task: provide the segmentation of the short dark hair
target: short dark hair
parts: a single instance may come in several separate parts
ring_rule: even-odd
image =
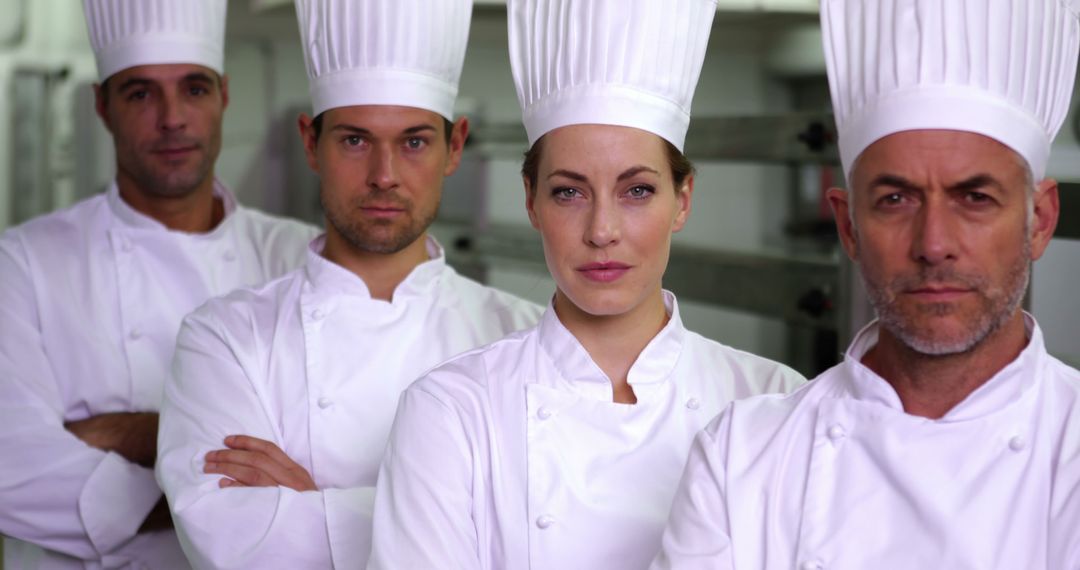
[[[321,137],[325,112],[325,111],[315,117],[312,121],[312,127],[314,131],[316,143]],[[449,145],[453,134],[454,122],[442,116],[444,125],[444,136],[446,144]]]
[[[672,172],[673,179],[676,189],[682,186],[688,177],[694,174],[695,168],[693,164],[681,151],[668,141],[662,138],[664,145],[668,164]],[[537,186],[539,166],[543,150],[545,136],[540,137],[525,154],[521,170],[522,176],[529,182],[530,191],[534,192]]]

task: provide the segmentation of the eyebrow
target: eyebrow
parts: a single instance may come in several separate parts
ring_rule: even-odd
[[[988,187],[993,187],[1000,191],[1004,190],[1003,184],[990,174],[981,173],[949,186],[946,190],[953,191],[965,191]],[[907,191],[922,191],[923,187],[900,176],[889,174],[883,174],[873,179],[870,185],[871,189],[880,186],[885,186]]]
[[[345,132],[361,136],[372,137],[373,133],[369,129],[349,124],[336,124],[329,130],[340,132]],[[431,125],[424,124],[410,127],[403,130],[401,134],[412,135],[428,131],[437,132],[437,129]]]
[[[117,91],[121,93],[135,87],[146,87],[158,82],[149,78],[135,76],[128,79],[117,88]],[[201,72],[193,72],[184,76],[181,80],[183,82],[204,82],[216,85],[216,81],[208,74]]]
[[[617,176],[617,181],[622,181],[635,176],[643,172],[649,172],[655,174],[659,174],[659,172],[650,167],[639,165],[629,168]],[[560,169],[552,172],[547,178],[550,179],[557,176],[561,176],[573,180],[581,182],[588,182],[587,176],[576,172],[564,169]]]

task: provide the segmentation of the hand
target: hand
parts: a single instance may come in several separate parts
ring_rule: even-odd
[[[258,487],[283,486],[298,491],[309,491],[318,490],[308,472],[290,458],[279,448],[271,442],[243,435],[226,437],[224,442],[228,449],[212,451],[207,454],[204,472],[226,476],[218,482],[220,487]]]
[[[155,463],[158,423],[158,413],[143,412],[141,413],[109,413],[97,415],[83,420],[65,423],[63,427],[91,447],[117,453],[129,461],[151,469]]]

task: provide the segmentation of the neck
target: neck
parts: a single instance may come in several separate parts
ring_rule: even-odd
[[[890,383],[897,393],[907,414],[938,420],[1020,355],[1028,343],[1023,314],[1019,310],[1005,324],[967,352],[952,355],[934,356],[916,352],[885,329],[879,327],[879,342],[861,359],[865,365]]]
[[[394,292],[401,282],[420,264],[429,259],[426,246],[427,237],[426,232],[403,249],[392,254],[383,254],[367,252],[356,247],[335,230],[331,224],[327,224],[327,230],[323,257],[349,270],[363,280],[373,298],[392,302]]]
[[[181,196],[163,196],[154,194],[141,189],[136,182],[122,172],[118,172],[116,180],[120,197],[127,204],[136,211],[161,223],[170,230],[191,233],[205,233],[214,229],[224,218],[224,203],[213,194],[214,180],[211,175],[194,190]]]
[[[626,313],[615,315],[592,315],[580,309],[560,290],[556,291],[554,306],[560,321],[582,345],[593,360],[612,382],[614,402],[623,403],[636,403],[636,397],[628,381],[629,370],[647,345],[663,328],[669,319],[659,286],[647,299]]]

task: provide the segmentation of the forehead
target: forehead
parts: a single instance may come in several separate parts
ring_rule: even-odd
[[[880,175],[894,175],[927,187],[935,185],[946,186],[984,173],[1008,184],[1016,183],[1023,185],[1028,179],[1028,166],[1026,160],[1013,150],[995,139],[972,132],[949,130],[912,130],[889,135],[871,144],[858,158],[852,167],[851,184],[856,189],[865,187]]]
[[[218,73],[204,66],[193,64],[157,64],[155,65],[143,65],[124,69],[112,75],[107,80],[110,86],[118,86],[133,80],[143,81],[166,84],[179,82],[188,79],[199,77],[205,77],[215,80],[219,80]]]
[[[365,130],[375,133],[398,133],[419,127],[430,127],[442,131],[445,119],[440,115],[432,111],[414,107],[382,105],[359,105],[357,106],[340,107],[327,110],[324,116],[324,130],[340,126]]]
[[[540,166],[541,170],[569,169],[581,172],[590,172],[622,171],[629,166],[644,165],[661,172],[666,171],[666,153],[663,139],[657,135],[641,129],[620,126],[587,124],[565,126],[551,131],[544,136],[543,154]]]

